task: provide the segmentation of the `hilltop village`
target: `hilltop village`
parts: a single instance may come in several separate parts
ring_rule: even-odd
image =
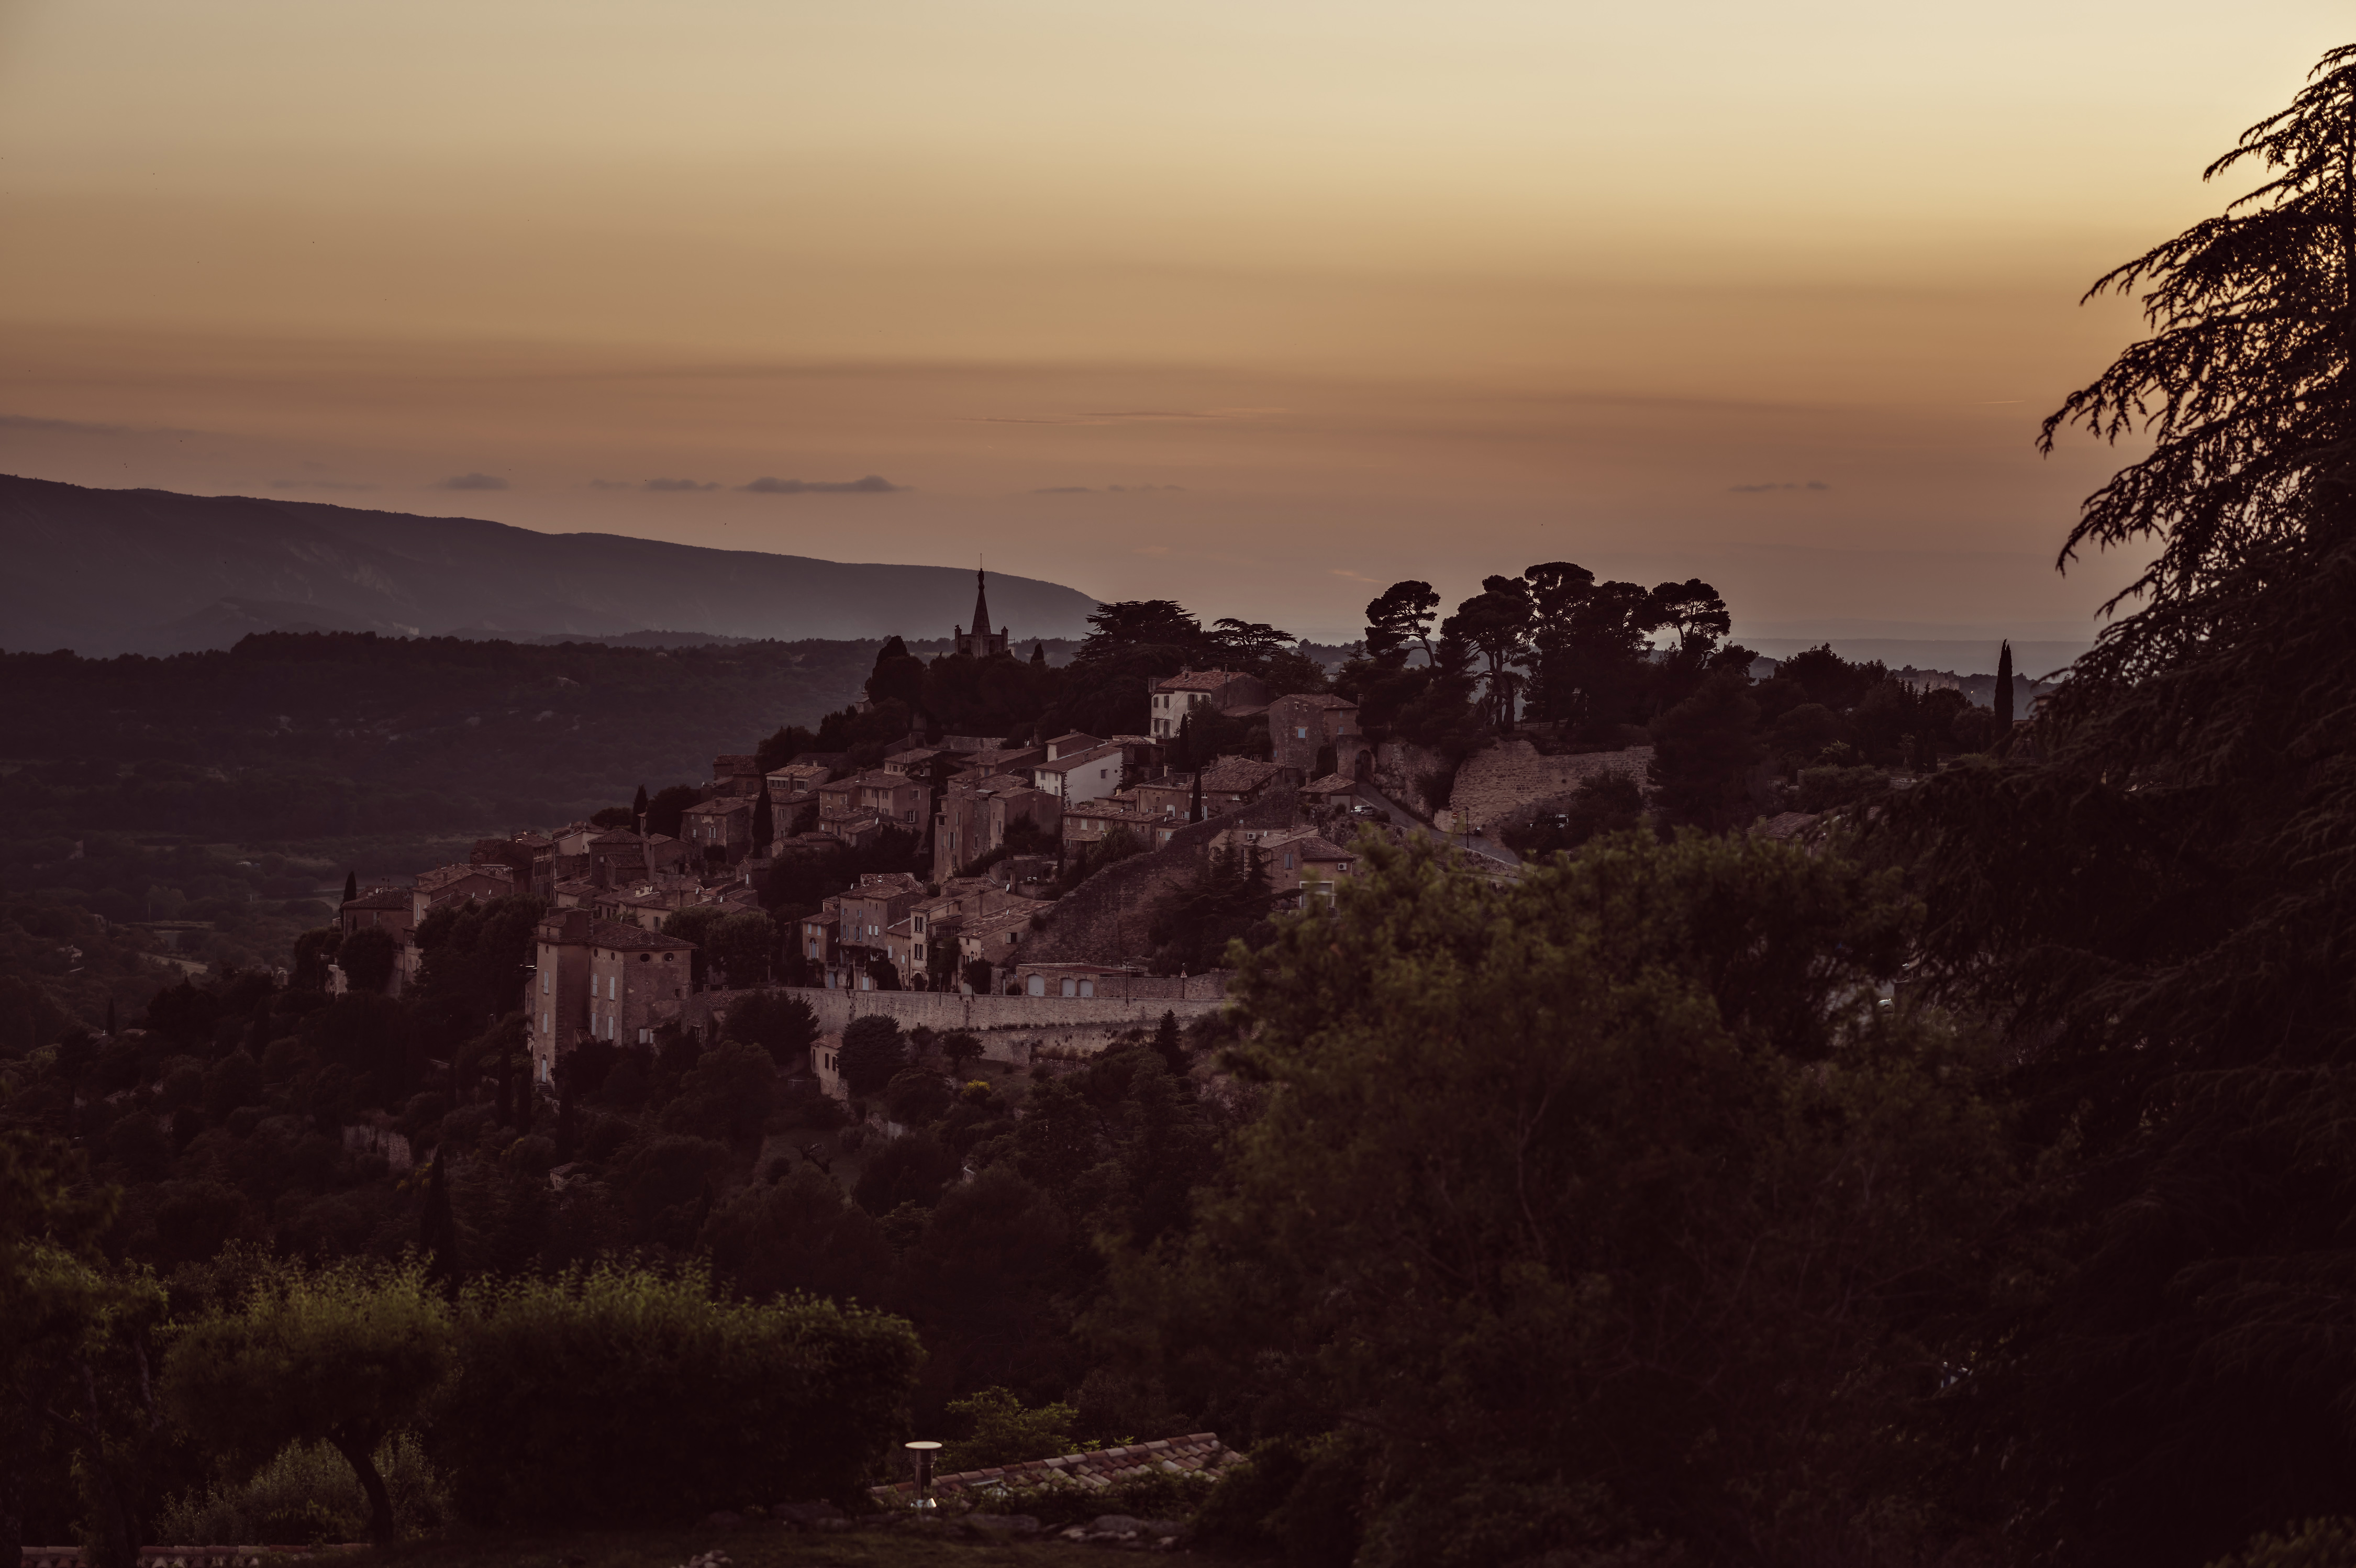
[[[737,997],[781,986],[806,993],[820,1026],[809,1062],[830,1092],[844,1096],[834,1044],[861,1013],[975,1035],[987,1054],[1027,1060],[1044,1043],[1083,1053],[1167,1014],[1182,1022],[1218,1008],[1225,943],[1275,917],[1330,903],[1371,846],[1424,839],[1499,880],[1516,876],[1525,857],[1676,806],[1697,821],[1693,781],[1656,759],[1652,733],[1584,693],[1590,723],[1531,721],[1545,660],[1524,678],[1494,660],[1483,676],[1469,603],[1431,639],[1438,596],[1405,583],[1370,607],[1369,639],[1334,675],[1268,628],[1224,622],[1236,666],[1136,675],[1135,730],[1100,735],[1035,721],[1011,734],[961,734],[926,725],[904,644],[886,644],[862,699],[817,732],[783,730],[753,753],[715,755],[710,777],[548,832],[519,830],[402,886],[349,887],[333,931],[313,944],[337,993],[357,985],[397,996],[416,982],[423,957],[417,933],[439,908],[525,895],[541,903],[522,1010],[532,1081],[552,1092],[564,1060],[584,1041],[616,1050],[714,1038]],[[1824,810],[1990,741],[1997,721],[1954,674],[1848,665],[1826,650],[1786,661],[1790,701],[1732,777],[1732,813],[1779,837],[1802,831]],[[1649,660],[1776,682],[1776,665],[1722,643],[1728,617],[1713,590],[1664,584],[1622,624],[1668,625],[1680,639]],[[973,617],[933,670],[1044,671],[1043,650],[1019,660],[978,573]],[[1184,620],[1177,605],[1112,606],[1099,622]],[[1463,689],[1451,722],[1434,726],[1430,711],[1451,662]],[[1919,709],[1905,733],[1874,734],[1875,703]]]

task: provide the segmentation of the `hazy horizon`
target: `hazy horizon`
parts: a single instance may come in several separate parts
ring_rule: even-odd
[[[1110,599],[1155,596],[1332,637],[1388,581],[1422,576],[1456,599],[1485,575],[1565,557],[1615,577],[1708,577],[1746,629],[1857,624],[2083,640],[2132,563],[2051,570],[2079,499],[2127,454],[2077,442],[2039,459],[2036,422],[2135,333],[2128,305],[2075,303],[2092,278],[2239,194],[2200,183],[2199,169],[2292,92],[2345,19],[2323,5],[2266,5],[2223,36],[2191,5],[1991,5],[1934,17],[1842,1],[1788,9],[1191,4],[1100,10],[1036,0],[978,9],[922,0],[837,12],[717,0],[651,12],[606,3],[349,9],[241,0],[206,8],[24,0],[0,12],[0,469],[82,484],[284,497],[853,561],[991,564]]]

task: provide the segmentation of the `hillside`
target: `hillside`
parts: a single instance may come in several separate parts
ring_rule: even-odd
[[[12,840],[114,831],[274,843],[361,834],[487,832],[525,823],[550,824],[628,800],[635,788],[704,779],[715,752],[746,751],[782,725],[809,724],[854,698],[874,659],[873,642],[757,642],[679,650],[272,633],[245,639],[233,650],[99,660],[65,654],[0,653],[0,803]]]
[[[662,627],[744,638],[789,639],[942,636],[971,617],[974,581],[966,568],[860,564],[700,547],[606,534],[545,534],[487,521],[376,511],[315,502],[95,489],[0,475],[0,540],[11,566],[0,584],[0,648],[46,651],[64,647],[91,656],[225,649],[247,634],[277,630],[529,638],[550,634],[606,635]],[[991,575],[992,618],[1024,638],[1077,635],[1095,602],[1078,591],[1034,579]]]

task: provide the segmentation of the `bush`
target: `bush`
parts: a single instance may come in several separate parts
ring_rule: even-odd
[[[1889,786],[1889,774],[1876,767],[1826,767],[1804,768],[1798,775],[1797,808],[1804,811],[1821,812],[1853,804],[1885,791]]]
[[[467,1291],[458,1317],[462,1377],[436,1430],[459,1513],[482,1525],[640,1525],[669,1521],[777,1494],[856,1504],[894,1435],[923,1354],[913,1327],[898,1317],[800,1299],[764,1305],[714,1301],[701,1272],[671,1276],[603,1265],[565,1278],[482,1284]]]
[[[945,1445],[940,1455],[940,1468],[946,1473],[1049,1458],[1075,1451],[1069,1431],[1077,1414],[1074,1406],[1055,1402],[1027,1409],[1011,1391],[1001,1387],[987,1388],[966,1399],[948,1402],[945,1411],[950,1420],[965,1427],[966,1436]]]
[[[314,1544],[354,1541],[367,1533],[370,1505],[349,1464],[326,1443],[289,1444],[247,1481],[176,1496],[159,1511],[154,1531],[158,1540],[174,1543],[203,1545],[273,1542]],[[397,1538],[412,1540],[441,1526],[449,1512],[446,1490],[413,1434],[403,1432],[385,1440],[373,1457],[391,1495]]]

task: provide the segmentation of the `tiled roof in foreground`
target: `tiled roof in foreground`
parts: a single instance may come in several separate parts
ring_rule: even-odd
[[[1118,1481],[1153,1473],[1176,1474],[1214,1469],[1240,1461],[1243,1455],[1224,1446],[1215,1434],[1205,1433],[1175,1438],[935,1477],[931,1487],[936,1496],[965,1491],[1011,1489],[1074,1484],[1093,1491],[1107,1489]],[[914,1479],[871,1488],[871,1495],[886,1500],[913,1495]]]

